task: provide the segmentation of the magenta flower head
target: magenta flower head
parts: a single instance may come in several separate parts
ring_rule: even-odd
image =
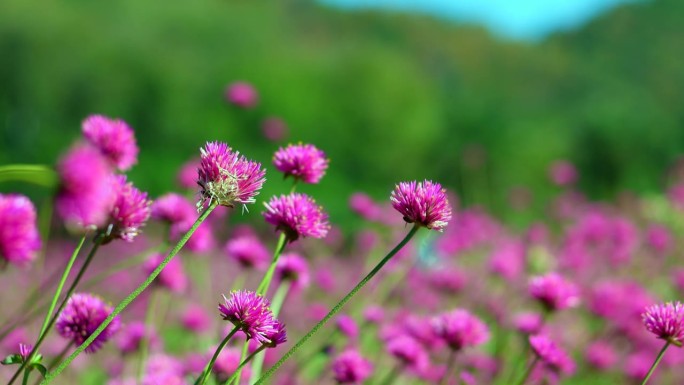
[[[31,201],[24,196],[11,194],[7,195],[0,194],[0,259],[20,266],[24,266],[35,259],[37,254],[41,247],[41,242],[36,220],[36,213],[35,208]]]
[[[197,186],[197,180],[198,170],[200,166],[200,159],[192,159],[182,165],[177,174],[176,179],[178,185],[183,188],[190,189],[195,189]]]
[[[470,346],[476,346],[485,343],[489,338],[489,331],[487,326],[477,317],[466,310],[460,309],[455,310],[438,315],[431,320],[431,326],[434,334],[446,342],[452,350],[457,351]]]
[[[283,326],[274,318],[269,306],[269,302],[263,297],[251,291],[232,291],[228,297],[224,296],[224,303],[219,305],[219,311],[224,320],[227,320],[244,332],[248,339],[255,339],[264,344],[274,343],[274,338],[280,338],[278,329]]]
[[[553,163],[550,168],[549,171],[550,176],[553,183],[559,186],[566,186],[574,184],[578,178],[578,174],[576,169],[574,165],[566,160],[560,160]]]
[[[308,286],[310,281],[309,270],[308,264],[305,258],[296,253],[285,253],[280,256],[276,266],[276,275],[281,280],[289,280],[294,288],[304,288]]]
[[[260,240],[255,235],[243,235],[229,240],[224,247],[224,251],[228,257],[236,261],[241,267],[249,269],[251,268],[260,269],[266,266],[271,257],[268,250]]]
[[[275,117],[269,117],[262,122],[262,133],[265,138],[271,141],[278,141],[283,139],[287,136],[288,132],[288,128],[286,123],[282,119]]]
[[[241,82],[235,82],[226,87],[225,94],[227,101],[241,108],[251,108],[255,106],[258,100],[258,96],[254,87],[250,83],[239,81]]]
[[[325,153],[311,144],[300,144],[294,145],[290,144],[285,148],[281,148],[274,154],[273,163],[277,170],[285,174],[285,177],[291,176],[296,180],[300,180],[305,183],[309,183],[313,184],[318,183],[325,173],[328,167],[329,159],[327,159]]]
[[[548,336],[539,334],[530,336],[529,339],[530,344],[534,353],[541,361],[545,366],[555,372],[563,374],[572,374],[575,369],[575,364],[566,352],[557,346]]]
[[[317,206],[315,201],[305,194],[295,193],[287,195],[282,195],[279,197],[274,197],[267,203],[265,203],[266,210],[263,214],[266,221],[275,226],[277,231],[283,231],[289,242],[297,240],[300,236],[304,237],[321,238],[326,236],[330,228],[327,215],[320,206]]]
[[[345,351],[335,358],[332,363],[332,369],[335,381],[339,384],[359,384],[363,382],[372,375],[373,368],[371,362],[363,357],[357,350],[350,350]]]
[[[578,287],[573,283],[566,280],[557,273],[548,273],[547,275],[532,277],[529,286],[529,292],[531,296],[541,302],[544,307],[549,311],[554,311],[577,306],[580,301]]]
[[[400,212],[407,223],[415,223],[430,229],[441,231],[448,225],[452,215],[452,211],[445,191],[440,184],[426,180],[422,182],[402,182],[397,185],[392,193],[390,198],[393,208]]]
[[[390,339],[387,344],[387,351],[394,357],[401,362],[402,366],[415,371],[420,372],[426,369],[429,365],[429,358],[427,353],[421,344],[417,340],[410,336],[405,334],[400,335]]]
[[[642,315],[643,322],[647,330],[657,336],[657,338],[665,340],[674,345],[681,347],[684,341],[684,305],[679,302],[668,302],[663,304],[658,304],[647,307],[645,312]]]
[[[60,186],[55,204],[57,213],[65,222],[67,227],[74,229],[81,230],[88,228],[96,228],[104,226],[108,218],[115,196],[112,183],[112,169],[102,154],[91,146],[81,144],[74,147],[65,155],[59,161],[56,168],[60,179]]]
[[[237,152],[233,152],[227,144],[218,142],[208,142],[202,150],[197,182],[201,188],[201,199],[198,205],[210,204],[215,201],[220,205],[233,208],[235,203],[247,204],[255,202],[255,198],[265,181],[265,172],[259,163],[248,160]]]
[[[337,317],[336,322],[337,330],[350,339],[354,339],[358,337],[359,333],[359,328],[354,319],[347,315],[343,314]]]
[[[184,271],[181,259],[177,258],[172,258],[154,281],[157,285],[166,289],[173,293],[179,294],[184,292],[188,285],[188,279]],[[164,254],[157,253],[147,260],[143,266],[146,274],[149,275],[158,267],[165,258]]]
[[[56,322],[56,328],[59,334],[63,337],[72,340],[75,345],[81,345],[100,325],[112,312],[112,307],[108,305],[99,297],[91,294],[83,293],[76,293],[70,297],[64,309],[60,314]],[[100,349],[120,328],[120,317],[116,316],[112,321],[103,331],[86,349],[86,353],[93,353]]]
[[[140,229],[145,225],[151,214],[151,209],[152,201],[147,199],[147,193],[142,192],[134,187],[132,183],[127,183],[125,175],[116,175],[113,182],[116,195],[116,199],[113,206],[110,217],[110,226],[107,230],[107,234],[111,239],[115,238],[119,238],[130,243],[140,233]]]
[[[114,166],[121,171],[125,171],[131,168],[137,161],[137,157],[139,150],[137,146],[133,130],[123,120],[117,119],[112,119],[99,115],[91,115],[84,120],[82,124],[82,132],[87,141],[100,150],[101,153],[107,157]]]
[[[168,193],[155,200],[151,207],[151,215],[153,219],[171,224],[190,220],[194,221],[197,215],[194,206],[186,198],[179,194],[175,193]]]

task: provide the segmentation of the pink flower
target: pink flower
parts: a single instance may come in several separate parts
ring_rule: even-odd
[[[300,236],[304,237],[321,238],[326,236],[330,227],[328,223],[328,217],[321,207],[316,205],[315,201],[307,195],[298,193],[293,193],[288,195],[282,195],[279,197],[274,197],[265,205],[266,210],[263,214],[266,221],[275,226],[277,231],[283,231],[290,242],[297,240]]]
[[[262,132],[265,138],[271,141],[277,141],[282,140],[286,137],[288,132],[288,128],[286,124],[282,119],[275,117],[271,117],[266,119],[262,123]]]
[[[258,100],[257,92],[251,84],[244,82],[235,82],[226,87],[225,98],[231,103],[242,108],[251,108],[255,106]]]
[[[108,235],[112,238],[119,238],[124,240],[130,242],[140,233],[140,229],[145,225],[151,214],[151,207],[152,201],[147,199],[147,193],[142,192],[134,187],[132,183],[127,183],[125,175],[116,175],[113,181],[116,198],[110,214],[110,223],[111,229],[108,229]]]
[[[173,257],[156,278],[155,283],[173,293],[179,294],[184,292],[188,285],[188,279],[184,271],[181,259]],[[155,254],[145,262],[144,267],[146,274],[149,275],[158,267],[165,258],[165,254]]]
[[[547,310],[561,310],[567,308],[574,307],[579,304],[579,289],[575,284],[566,280],[557,273],[549,273],[545,275],[532,277],[530,281],[529,288],[530,295],[541,302]]]
[[[547,335],[533,335],[528,338],[533,351],[545,366],[556,372],[564,374],[572,374],[575,369],[575,364],[566,352],[558,347]]]
[[[466,310],[460,309],[456,309],[452,311],[440,314],[432,319],[430,324],[434,333],[448,344],[452,350],[460,350],[466,347],[476,346],[485,343],[489,338],[489,331],[486,325],[478,318]]]
[[[677,346],[681,347],[684,341],[684,305],[679,302],[669,302],[662,304],[658,304],[648,307],[642,315],[643,322],[647,330],[657,336],[657,338],[665,340]]]
[[[281,148],[274,154],[273,163],[276,169],[284,173],[286,177],[290,176],[305,183],[309,183],[313,184],[318,183],[325,174],[328,167],[329,159],[327,159],[325,153],[314,146],[310,144],[302,144],[294,145],[290,144],[285,148]]]
[[[41,247],[41,240],[37,225],[36,214],[35,208],[31,201],[25,196],[12,194],[6,195],[0,194],[0,258],[6,261],[20,266],[24,266],[33,261]]]
[[[550,175],[552,180],[556,185],[561,186],[566,186],[574,184],[578,178],[577,170],[573,164],[567,161],[561,160],[553,163],[550,168]]]
[[[440,184],[426,180],[423,182],[403,182],[397,185],[391,195],[390,199],[394,208],[403,215],[403,219],[408,223],[415,223],[430,229],[441,231],[446,227],[451,218],[452,213],[445,191]]]
[[[366,359],[356,350],[346,350],[334,359],[332,363],[332,369],[335,380],[339,384],[360,384],[372,375],[373,367],[371,362]]]
[[[123,120],[117,119],[112,119],[99,115],[91,115],[84,120],[82,124],[82,129],[84,137],[94,146],[99,149],[102,154],[106,156],[115,167],[122,171],[130,169],[137,161],[137,157],[139,150],[137,146],[133,130]]]

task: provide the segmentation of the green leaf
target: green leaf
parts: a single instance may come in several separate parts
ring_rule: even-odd
[[[52,187],[56,186],[58,179],[56,171],[51,167],[44,165],[13,164],[13,165],[0,166],[0,182],[11,181],[22,181],[44,186],[47,187]]]
[[[3,365],[7,365],[20,364],[23,362],[23,358],[18,354],[8,355],[2,362],[0,362]]]
[[[47,369],[44,365],[36,363],[37,364],[32,364],[32,366],[30,367],[37,369],[45,379],[46,376],[47,374]]]

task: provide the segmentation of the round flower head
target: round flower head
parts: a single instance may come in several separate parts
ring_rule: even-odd
[[[538,358],[543,362],[546,367],[556,372],[564,374],[572,374],[575,369],[575,364],[565,351],[559,348],[548,336],[542,335],[533,335],[528,338],[533,351]]]
[[[248,339],[255,339],[262,343],[271,343],[275,332],[280,324],[275,320],[269,307],[270,305],[265,298],[251,291],[232,291],[229,297],[223,296],[224,300],[224,304],[219,304],[218,308],[223,319],[229,321],[245,333]]]
[[[347,315],[343,314],[337,317],[336,322],[337,330],[350,339],[354,339],[358,337],[359,333],[359,328],[354,319]]]
[[[579,303],[579,290],[575,284],[566,280],[557,273],[548,273],[548,274],[531,278],[529,286],[529,291],[531,296],[541,302],[547,310],[554,311],[577,306]]]
[[[613,347],[609,343],[602,341],[595,341],[588,346],[585,352],[585,359],[588,364],[599,370],[606,370],[612,367],[617,363],[619,358],[617,353]]]
[[[324,175],[329,163],[329,159],[327,159],[325,153],[314,146],[310,144],[300,144],[294,145],[290,144],[285,148],[281,148],[274,154],[273,161],[275,168],[284,173],[286,177],[290,176],[305,183],[318,183]]]
[[[149,328],[145,326],[144,322],[136,321],[124,326],[119,333],[117,339],[117,345],[122,354],[127,354],[135,352],[140,348],[143,338],[147,338],[150,340],[151,344],[155,346],[159,344],[159,340],[157,335],[153,328]]]
[[[244,268],[255,268],[259,269],[266,266],[270,258],[269,251],[257,237],[253,235],[243,235],[232,239],[227,242],[224,249],[229,258],[233,259],[237,262]]]
[[[244,82],[236,82],[231,84],[226,88],[225,95],[226,99],[231,103],[242,108],[250,108],[255,106],[258,100],[257,92],[251,84]]]
[[[553,163],[550,168],[549,171],[550,176],[553,183],[559,186],[565,186],[574,184],[577,180],[578,176],[577,171],[574,165],[566,160],[560,160]]]
[[[457,351],[470,346],[476,346],[485,343],[489,338],[489,331],[486,325],[477,317],[473,315],[466,310],[460,309],[456,309],[452,311],[440,314],[432,319],[431,324],[434,334],[445,341],[451,349]]]
[[[305,258],[296,253],[285,253],[280,256],[276,266],[276,273],[280,280],[289,280],[292,284],[294,288],[303,288],[308,286],[310,281],[308,264]]]
[[[102,299],[94,295],[83,293],[77,293],[70,297],[64,309],[60,314],[56,322],[56,328],[59,334],[63,337],[72,340],[77,346],[82,344],[100,325],[109,315],[112,312],[112,308],[106,304]],[[116,316],[113,320],[103,331],[86,349],[86,353],[93,353],[100,349],[106,341],[120,329],[120,317]]]
[[[679,302],[674,303],[668,302],[664,304],[657,304],[646,308],[646,310],[642,315],[642,319],[647,330],[655,335],[659,338],[667,341],[681,348],[684,341],[684,305]]]
[[[288,128],[286,124],[282,119],[275,117],[269,117],[262,122],[262,133],[265,138],[271,141],[278,141],[283,139],[287,136]]]
[[[202,306],[195,304],[190,304],[185,310],[181,316],[181,322],[184,328],[192,332],[197,333],[204,332],[210,329],[211,325],[211,320],[208,314],[204,310]]]
[[[417,181],[399,183],[391,194],[390,199],[393,207],[403,215],[403,219],[408,223],[415,223],[430,229],[441,231],[446,227],[452,215],[451,208],[445,191],[440,184],[426,180],[423,182],[415,182]]]
[[[41,247],[41,242],[36,221],[36,213],[35,208],[29,199],[21,195],[4,195],[0,194],[0,258],[8,262],[22,266],[34,260]]]
[[[366,359],[356,350],[346,350],[334,359],[332,363],[332,369],[335,380],[339,384],[360,384],[372,374],[373,368],[371,362]]]
[[[55,207],[58,214],[66,223],[67,227],[80,230],[104,226],[108,218],[115,195],[111,181],[112,175],[111,167],[99,151],[90,146],[84,145],[77,145],[58,161],[57,168],[60,180],[60,187],[56,198]]]
[[[410,336],[403,334],[389,340],[387,344],[387,350],[390,354],[401,362],[403,366],[417,371],[421,371],[425,369],[429,366],[429,360],[428,355],[424,348],[417,340]]]
[[[227,144],[218,142],[210,142],[201,150],[201,157],[197,183],[201,188],[201,199],[197,206],[211,203],[215,201],[221,206],[234,207],[235,202],[243,204],[254,203],[255,198],[265,181],[265,170],[261,169],[261,163],[250,161],[232,150]]]
[[[156,199],[151,207],[151,215],[153,219],[171,224],[190,220],[194,221],[197,215],[194,206],[186,198],[179,194],[173,193],[168,193]]]
[[[330,228],[327,215],[320,206],[317,206],[315,201],[307,195],[298,193],[294,193],[287,195],[282,195],[279,197],[273,197],[269,202],[265,204],[267,211],[263,213],[266,221],[272,225],[276,226],[276,230],[283,231],[290,242],[297,240],[300,236],[305,237],[322,238],[326,236]]]
[[[265,340],[261,342],[269,348],[274,348],[286,342],[287,340],[287,336],[285,326],[284,324],[277,320],[274,320],[274,325],[270,330],[265,336]]]
[[[116,198],[110,215],[111,219],[110,227],[107,234],[112,238],[119,238],[124,240],[130,242],[139,234],[140,228],[144,226],[151,214],[151,201],[147,199],[147,193],[142,192],[134,187],[132,183],[127,183],[125,175],[116,175],[113,182],[116,193]]]
[[[183,265],[180,258],[172,258],[155,280],[156,284],[176,294],[183,293],[186,289],[188,285],[188,280],[183,269]],[[144,269],[146,274],[149,275],[157,268],[164,259],[165,255],[159,253],[154,255],[144,263]]]
[[[122,171],[130,169],[137,161],[137,157],[139,150],[137,146],[133,130],[123,120],[117,119],[112,119],[99,115],[91,115],[84,120],[82,124],[82,131],[85,138],[105,155],[115,167]]]

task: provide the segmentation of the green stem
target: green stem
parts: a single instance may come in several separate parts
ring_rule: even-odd
[[[41,330],[39,336],[45,333],[51,317],[54,310],[57,304],[57,302],[75,261],[82,247],[85,242],[87,236],[87,232],[81,238],[66,266],[66,267],[59,282],[55,293],[53,297],[42,325]]]
[[[279,237],[278,243],[275,249],[273,257],[270,265],[267,271],[257,289],[257,294],[264,296],[268,291],[271,282],[274,274],[277,263],[282,252],[286,244],[286,234],[282,231]]]
[[[517,385],[523,385],[526,381],[532,372],[539,360],[539,357],[535,356],[535,357],[526,370],[524,374],[521,378],[517,383]]]
[[[231,378],[233,378],[232,382],[227,382],[228,385],[233,384],[239,385],[241,377],[242,370],[242,366],[238,366],[234,374]],[[247,339],[243,345],[241,354],[240,359],[241,362],[246,360],[249,344],[249,339]]]
[[[420,225],[416,224],[412,228],[402,241],[379,262],[371,271],[320,321],[303,337],[275,364],[257,381],[255,385],[261,384],[269,378],[288,359],[303,345],[324,325],[337,313],[341,310],[344,305],[369,281],[373,278],[388,261],[400,250],[404,247],[420,228]]]
[[[93,245],[90,252],[87,257],[69,288],[57,311],[54,314],[48,323],[45,331],[40,334],[37,342],[35,343],[31,352],[27,358],[19,368],[8,384],[8,385],[12,385],[13,383],[18,377],[21,371],[25,369],[27,364],[31,361],[51,329],[54,325],[59,315],[62,311],[71,296],[74,292],[76,287],[79,283],[101,244],[102,236],[96,235],[93,241]]]
[[[445,385],[448,383],[448,379],[450,370],[454,365],[457,354],[457,351],[454,349],[450,349],[449,355],[447,361],[447,363],[444,374],[440,382],[440,385]]]
[[[50,362],[46,367],[48,371],[52,369],[57,363],[62,360],[70,348],[71,349],[73,346],[73,341],[70,341],[60,353],[50,361]],[[39,385],[41,378],[40,380],[40,376],[34,384]]]
[[[31,369],[28,369],[24,371],[23,379],[22,381],[22,385],[28,385],[28,381],[30,376]]]
[[[645,385],[648,381],[654,372],[659,363],[664,355],[665,352],[671,343],[670,341],[667,341],[656,357],[656,359],[642,382],[641,385]]]
[[[266,345],[261,345],[258,349],[251,354],[243,361],[240,364],[236,370],[233,374],[224,384],[225,385],[229,385],[234,381],[238,374],[238,370],[240,370],[248,363],[258,354],[266,348]],[[258,357],[263,357],[263,355],[262,355]]]
[[[55,371],[48,374],[41,384],[47,384],[57,376],[81,353],[97,338],[112,321],[116,316],[120,313],[151,284],[174,256],[178,253],[202,222],[203,222],[218,204],[215,202],[206,208],[192,226],[169,253],[162,263],[149,275],[147,279],[117,306],[95,331],[91,334],[89,338],[85,341],[63,362],[59,365]]]
[[[140,349],[137,378],[139,383],[142,383],[145,370],[145,365],[147,358],[150,342],[150,338],[153,332],[153,317],[155,312],[156,300],[158,296],[157,291],[153,289],[150,293],[146,313],[143,336],[140,342]]]
[[[236,334],[239,329],[240,328],[236,326],[221,342],[210,360],[205,367],[201,375],[198,379],[194,384],[197,385],[203,385],[205,382],[208,376],[211,372],[216,361],[219,355],[222,350],[232,337]]]
[[[292,283],[291,280],[283,280],[280,284],[274,295],[273,299],[271,303],[271,310],[274,317],[277,317],[281,309],[285,299],[286,298]],[[260,375],[262,370],[265,354],[262,354],[255,358],[251,370],[250,384],[256,382]]]

